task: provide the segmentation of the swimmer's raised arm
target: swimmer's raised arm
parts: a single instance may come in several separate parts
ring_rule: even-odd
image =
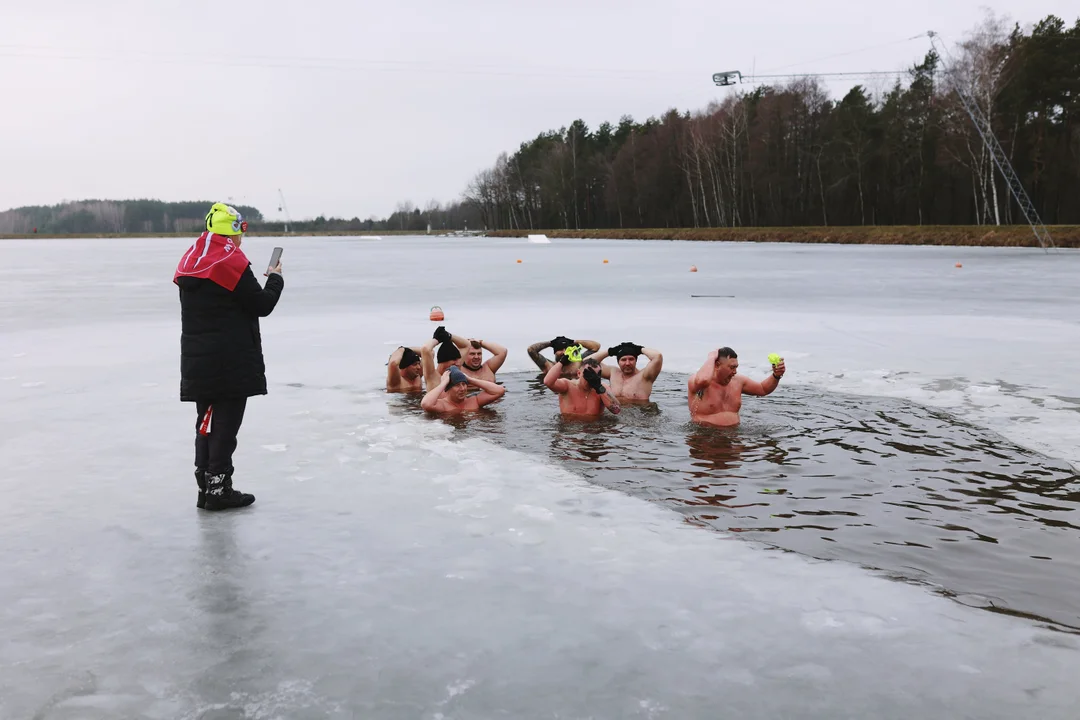
[[[649,362],[643,371],[643,376],[646,381],[655,381],[662,369],[663,361],[663,355],[657,349],[645,347],[641,349],[641,353],[647,357]]]
[[[485,363],[492,373],[497,373],[507,358],[508,351],[507,348],[499,344],[485,340],[479,340],[482,348],[487,350],[492,353],[492,357],[488,359]]]
[[[473,377],[469,377],[468,383],[479,388],[484,392],[476,396],[478,407],[482,407],[501,398],[507,392],[505,387],[492,382],[483,380]]]
[[[579,339],[574,341],[576,344],[581,345],[594,353],[600,350],[600,345],[597,341],[593,340],[585,340]]]
[[[390,355],[387,365],[387,388],[394,388],[398,387],[402,380],[400,373],[400,363],[404,352],[406,348],[403,346],[398,348]],[[408,348],[417,355],[421,355],[421,348],[417,347]]]
[[[611,366],[604,365],[602,361],[610,356],[610,351],[614,348],[608,348],[592,354],[589,356],[601,363],[601,369],[602,377],[606,379],[610,379],[612,370]]]
[[[755,396],[765,396],[771,393],[777,388],[780,379],[786,371],[785,364],[781,361],[778,365],[774,366],[772,374],[760,382],[745,378],[742,384],[742,393]]]
[[[450,373],[448,369],[442,376],[436,384],[427,386],[430,388],[421,401],[421,408],[426,411],[432,411],[436,409],[441,396],[449,382]]]
[[[545,349],[551,347],[551,341],[542,341],[529,346],[527,351],[529,356],[541,371],[547,371],[551,367],[552,363],[541,355],[540,352]]]
[[[689,379],[688,384],[688,388],[690,392],[697,392],[707,388],[712,378],[714,369],[718,354],[718,350],[712,350],[709,354],[705,362],[698,372]]]
[[[420,352],[425,387],[430,389],[435,387],[440,381],[436,366],[434,352],[434,348],[439,344],[439,340],[433,338],[423,345]]]
[[[560,394],[566,393],[569,389],[569,381],[561,376],[564,366],[561,358],[558,362],[551,364],[550,370],[548,369],[543,381],[545,385],[554,391]]]
[[[618,401],[603,383],[600,374],[595,371],[592,367],[587,366],[582,373],[582,377],[597,394],[601,402],[608,410],[614,414],[619,414],[621,407]]]
[[[453,344],[459,348],[463,349],[469,346],[469,341],[466,339],[456,335],[450,333],[450,337]]]
[[[399,347],[389,356],[387,367],[387,388],[395,388],[400,384],[401,380],[399,364],[405,347]]]

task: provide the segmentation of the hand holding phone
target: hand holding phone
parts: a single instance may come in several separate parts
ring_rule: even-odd
[[[267,276],[272,273],[281,273],[280,259],[283,251],[283,247],[274,247],[272,254],[267,270],[263,276]]]

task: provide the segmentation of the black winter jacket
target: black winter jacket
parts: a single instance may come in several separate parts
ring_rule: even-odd
[[[281,274],[270,274],[263,289],[248,265],[233,292],[208,279],[184,277],[177,279],[182,313],[180,400],[184,402],[237,399],[266,394],[267,387],[259,324],[259,318],[268,316],[276,306],[284,284]]]

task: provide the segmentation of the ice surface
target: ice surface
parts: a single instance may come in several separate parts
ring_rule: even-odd
[[[719,343],[736,346],[748,371],[764,372],[767,352],[785,354],[792,383],[833,383],[847,390],[895,394],[943,405],[1032,445],[1052,426],[1061,433],[1040,442],[1070,459],[1080,458],[1077,406],[1066,363],[1080,333],[1067,308],[1077,289],[1056,284],[1075,271],[1080,256],[975,250],[765,247],[677,243],[565,243],[532,254],[520,241],[392,239],[381,241],[289,238],[284,259],[286,284],[280,308],[263,323],[271,395],[251,400],[237,450],[237,485],[259,497],[250,509],[220,516],[197,512],[190,460],[195,409],[178,402],[178,304],[170,276],[187,240],[0,242],[0,390],[5,500],[0,519],[0,718],[242,718],[735,717],[746,718],[1075,717],[1080,642],[1025,620],[981,611],[843,563],[812,561],[691,526],[661,507],[592,486],[549,464],[479,439],[457,440],[446,424],[392,411],[381,388],[390,343],[419,343],[431,334],[427,308],[441,304],[450,330],[510,346],[507,370],[528,368],[525,345],[560,334],[660,346],[669,372],[690,372]],[[280,239],[249,238],[244,244],[256,267]],[[736,300],[690,300],[688,293],[719,288]]]

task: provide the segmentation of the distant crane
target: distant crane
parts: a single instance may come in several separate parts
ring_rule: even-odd
[[[991,125],[979,105],[964,88],[962,79],[953,76],[951,58],[946,66],[946,75],[950,77],[952,88],[956,93],[984,143],[985,146],[1005,180],[1022,213],[1029,224],[1038,243],[1046,252],[1055,246],[1049,233],[1003,149],[992,130]],[[948,58],[947,49],[940,41],[940,35],[930,30],[927,34],[935,51],[942,57]]]
[[[284,231],[287,235],[289,231],[288,227],[289,225],[290,219],[284,196],[280,188],[278,189],[280,202],[278,209],[279,212],[284,212],[285,216]]]
[[[1030,226],[1039,245],[1045,251],[1055,247],[1054,242],[1003,149],[992,130],[991,125],[980,107],[965,89],[961,79],[954,77],[951,60],[939,34],[933,31],[925,33],[938,56],[946,59],[945,74],[949,79],[951,88],[958,96],[964,109],[972,121],[993,161],[1004,178],[1013,197]],[[853,79],[857,77],[880,78],[905,75],[907,71],[872,71],[862,72],[809,73],[798,75],[750,75],[751,82],[760,78],[771,79],[805,77],[831,77]],[[747,77],[737,70],[713,73],[712,80],[716,86],[724,87],[742,83]],[[908,39],[920,38],[921,34]]]

